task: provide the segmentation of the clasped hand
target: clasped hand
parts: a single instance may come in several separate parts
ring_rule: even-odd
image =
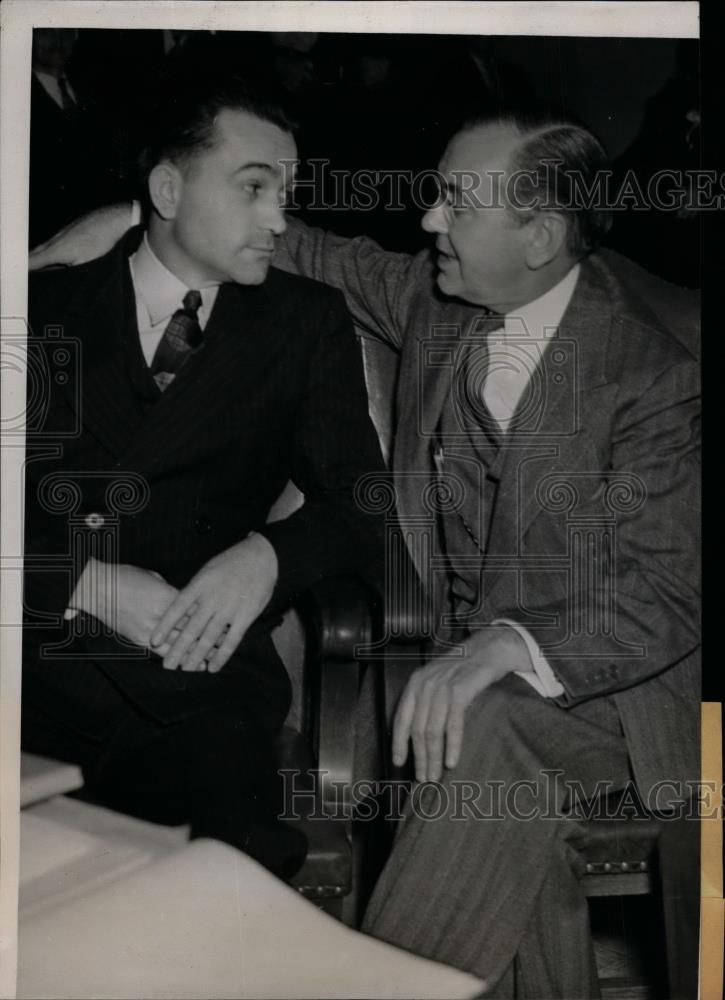
[[[152,632],[178,593],[177,589],[166,582],[158,573],[128,564],[108,564],[90,557],[69,602],[66,617],[71,618],[81,611],[96,618],[123,638],[141,647],[150,648]],[[161,656],[166,652],[165,648],[156,650]]]
[[[393,763],[401,767],[407,759],[409,740],[413,744],[416,780],[421,781],[439,781],[445,759],[445,768],[454,768],[459,760],[463,739],[466,709],[477,695],[510,672],[533,670],[526,646],[515,630],[507,626],[488,626],[473,635],[466,643],[463,658],[436,658],[415,672],[410,679],[397,707],[393,730]]]
[[[184,670],[217,672],[223,667],[243,638],[247,630],[265,608],[271,598],[277,578],[277,559],[272,545],[262,535],[252,534],[247,538],[211,559],[176,596],[154,630],[151,639],[151,646],[162,655],[164,668],[175,669],[180,666]]]

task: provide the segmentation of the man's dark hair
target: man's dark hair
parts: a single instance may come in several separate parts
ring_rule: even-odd
[[[275,125],[284,131],[292,133],[296,126],[273,94],[265,93],[261,85],[227,72],[186,72],[184,67],[178,66],[159,81],[150,104],[144,127],[140,153],[137,159],[137,179],[144,194],[151,170],[165,158],[180,164],[202,150],[212,148],[216,140],[215,122],[218,116],[225,109],[242,111]]]
[[[509,166],[509,177],[520,171],[515,185],[516,203],[511,205],[514,217],[523,225],[530,219],[537,208],[562,211],[568,222],[567,250],[578,259],[593,251],[611,226],[611,214],[606,205],[607,182],[611,172],[610,162],[602,144],[588,128],[567,112],[546,106],[521,109],[504,109],[469,120],[464,126],[463,132],[492,124],[509,128],[522,139],[513,152]]]

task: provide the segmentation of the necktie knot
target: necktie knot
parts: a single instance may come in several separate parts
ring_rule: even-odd
[[[501,427],[490,411],[486,399],[486,387],[493,370],[501,363],[500,359],[492,360],[488,338],[491,333],[502,328],[505,322],[504,315],[489,310],[485,316],[479,318],[472,335],[463,346],[458,366],[454,374],[454,390],[459,414],[467,425],[477,429],[477,436],[497,450],[501,443]]]
[[[184,310],[194,314],[195,319],[202,302],[201,293],[197,290],[189,290],[183,298],[183,304]]]
[[[166,389],[194,350],[201,345],[203,337],[197,314],[202,301],[200,292],[196,290],[188,290],[182,301],[183,308],[177,310],[170,319],[152,361],[151,370],[157,384],[162,391]]]

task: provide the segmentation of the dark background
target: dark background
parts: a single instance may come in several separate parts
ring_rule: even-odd
[[[71,83],[75,102],[63,110],[34,80],[31,119],[31,173],[30,242],[35,246],[85,210],[135,194],[133,163],[149,101],[161,71],[174,65],[226,67],[266,82],[281,93],[299,124],[299,157],[328,159],[331,169],[425,170],[436,166],[449,136],[467,117],[503,103],[545,100],[567,107],[595,131],[604,142],[620,176],[631,167],[644,184],[656,169],[689,169],[700,166],[698,42],[659,39],[558,38],[466,36],[205,32],[84,29],[40,36],[36,28],[34,66],[49,62],[48,51],[56,44],[55,69]],[[658,274],[682,285],[700,286],[700,219],[697,214],[651,211],[617,213],[609,243]],[[301,210],[307,220],[348,235],[366,233],[389,248],[414,252],[427,244],[419,225],[421,212],[409,199],[403,211]]]

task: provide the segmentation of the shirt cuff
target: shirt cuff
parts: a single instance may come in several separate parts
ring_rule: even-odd
[[[517,671],[516,673],[528,682],[543,697],[552,698],[562,696],[566,691],[556,677],[551,667],[541,651],[538,645],[526,628],[508,619],[497,619],[491,623],[497,625],[505,624],[514,629],[523,640],[526,645],[532,664],[534,672]]]
[[[142,219],[142,214],[140,201],[134,199],[132,203],[131,222],[131,227],[134,227],[140,224]]]

